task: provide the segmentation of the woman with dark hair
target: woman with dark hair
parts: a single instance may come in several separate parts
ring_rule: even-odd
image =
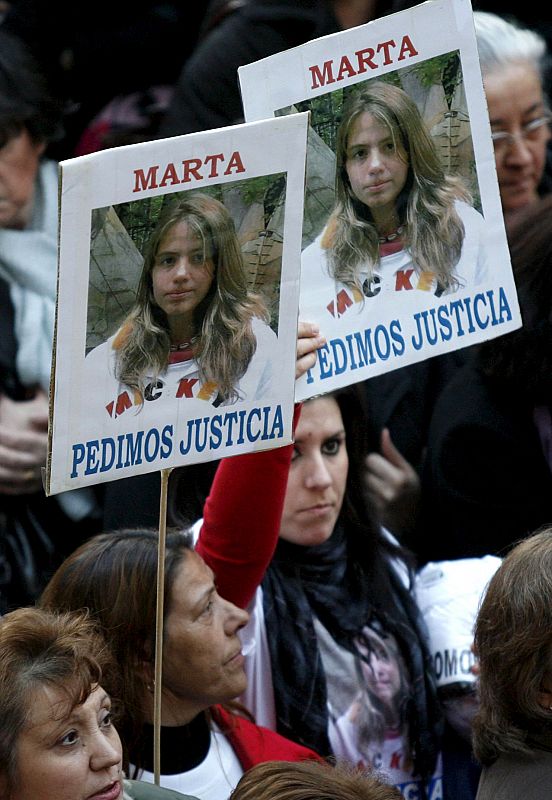
[[[546,528],[518,544],[507,556],[491,580],[477,617],[475,629],[475,644],[479,662],[479,685],[480,707],[474,723],[474,752],[484,766],[476,800],[516,800],[521,797],[531,800],[544,800],[549,797],[552,778],[552,529]]]
[[[275,462],[251,478],[241,497],[230,482],[222,496],[222,510],[234,509],[224,525],[212,523],[218,509],[210,497],[198,545],[215,572],[220,594],[243,606],[263,578],[250,607],[251,619],[241,638],[255,640],[255,650],[246,658],[249,681],[243,701],[262,723],[320,752],[376,768],[406,793],[440,792],[439,735],[441,718],[421,620],[410,590],[408,562],[402,549],[375,522],[363,489],[366,426],[356,388],[306,402],[299,420],[281,520],[262,534],[254,528],[243,530],[243,523],[251,514],[249,503],[265,484],[277,479],[282,467]],[[343,737],[338,721],[357,698],[366,692],[390,695],[384,685],[392,674],[400,674],[401,691],[392,693],[396,706],[394,719],[371,727],[352,725]],[[378,679],[376,638],[393,661],[387,677]],[[257,558],[261,545],[268,555],[276,544],[275,554],[262,579],[267,562]],[[259,564],[256,581],[247,564],[253,557]],[[262,515],[273,511],[269,492]]]
[[[102,686],[108,675],[114,676],[114,666],[104,641],[84,614],[54,614],[32,607],[11,612],[0,620],[0,793],[5,800],[129,800],[161,800],[181,795],[123,779],[121,742],[112,720],[111,699]]]
[[[499,554],[512,543],[552,519],[552,457],[550,446],[552,384],[552,235],[550,224],[552,197],[548,196],[523,210],[509,232],[512,263],[524,325],[518,330],[483,344],[479,349],[475,361],[458,371],[441,395],[435,407],[429,433],[427,455],[422,476],[422,513],[415,549],[423,561]]]
[[[191,193],[165,210],[149,240],[134,308],[116,334],[89,354],[86,360],[87,368],[95,371],[104,406],[116,399],[126,387],[133,390],[136,403],[141,406],[147,400],[164,398],[177,403],[182,394],[179,389],[184,381],[195,397],[221,405],[245,399],[261,399],[268,391],[272,377],[272,360],[276,336],[267,323],[268,313],[261,299],[248,291],[243,259],[232,218],[223,204],[207,194]]]
[[[459,179],[447,175],[440,163],[435,146],[426,129],[418,108],[405,91],[391,84],[375,81],[350,94],[344,106],[336,144],[337,167],[336,176],[337,204],[323,232],[302,254],[302,281],[320,275],[352,290],[355,301],[403,287],[397,276],[409,269],[415,273],[417,289],[438,294],[481,283],[487,275],[488,266],[483,237],[484,220],[469,204],[469,194]]]
[[[247,718],[235,713],[226,705],[245,690],[246,678],[239,632],[248,621],[248,614],[218,594],[213,573],[199,555],[206,555],[200,544],[194,553],[189,536],[183,533],[169,533],[166,545],[161,749],[161,785],[211,800],[227,797],[245,769],[266,760],[318,758],[311,751],[253,723]],[[122,686],[120,694],[123,710],[119,724],[125,751],[125,766],[130,763],[130,775],[153,781],[153,693],[158,533],[139,529],[98,535],[75,551],[56,572],[42,596],[41,605],[50,609],[68,611],[85,607],[100,626],[120,671]],[[291,447],[279,448],[276,456],[263,453],[224,460],[216,478],[210,501],[219,509],[230,482],[243,499],[255,476],[276,463],[276,479],[262,487],[250,504],[251,517],[242,527],[252,537],[254,528],[262,535],[265,525],[274,526],[280,514]],[[270,543],[258,546],[253,566],[249,557],[249,578],[258,582],[271,552]],[[230,525],[227,518],[212,519],[209,504],[206,509],[206,525]],[[227,505],[227,515],[235,520],[235,509]],[[233,567],[242,575],[238,558]],[[262,510],[271,504],[260,522]]]
[[[44,586],[46,576],[77,543],[97,529],[95,500],[91,490],[82,490],[46,499],[42,489],[42,468],[46,463],[49,390],[56,295],[58,214],[58,172],[56,163],[43,157],[47,145],[62,134],[60,103],[52,95],[36,63],[21,41],[0,29],[0,504],[3,512],[0,519],[0,610],[34,601]]]

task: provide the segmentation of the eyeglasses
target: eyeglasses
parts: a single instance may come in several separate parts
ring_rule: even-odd
[[[495,131],[491,133],[491,137],[495,150],[495,154],[503,154],[519,140],[526,141],[532,141],[540,139],[543,127],[549,124],[552,120],[552,114],[549,111],[542,116],[527,123],[521,126],[519,131],[515,133],[507,131]]]

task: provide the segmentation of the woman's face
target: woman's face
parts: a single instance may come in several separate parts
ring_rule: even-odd
[[[388,706],[391,706],[400,689],[401,679],[397,660],[391,656],[388,650],[378,642],[374,642],[369,655],[369,663],[362,662],[363,673],[367,686],[372,693]]]
[[[168,714],[173,710],[178,716],[174,721],[182,724],[213,704],[226,702],[235,698],[246,689],[246,680],[243,657],[238,632],[248,622],[248,614],[218,595],[212,572],[195,552],[189,550],[178,567],[170,598],[170,608],[165,625],[165,641],[163,655],[163,688],[168,701],[165,705]]]
[[[206,297],[213,281],[215,270],[211,254],[205,252],[203,241],[184,220],[174,224],[165,234],[160,241],[154,263],[152,274],[153,293],[156,304],[166,313],[171,331],[177,330],[181,322],[190,322],[193,318],[193,312]]]
[[[341,510],[348,473],[348,456],[346,447],[344,426],[339,406],[334,398],[328,397],[310,401],[304,405],[296,432],[294,452],[289,475],[280,530],[280,537],[292,543],[305,546],[321,544],[331,536]]]
[[[121,770],[122,754],[120,739],[111,721],[110,698],[101,687],[95,687],[84,703],[68,710],[66,694],[59,688],[43,685],[31,693],[29,699],[29,719],[17,741],[17,768],[16,784],[9,800],[119,800],[122,796]]]
[[[490,73],[484,77],[484,85],[492,131],[512,133],[515,140],[503,139],[495,143],[495,160],[503,208],[505,212],[513,211],[536,201],[538,197],[538,187],[543,175],[546,155],[546,145],[550,137],[549,125],[545,124],[531,131],[523,132],[524,127],[535,120],[542,119],[545,111],[541,81],[534,68],[529,63],[517,62]]]
[[[46,146],[42,143],[34,143],[25,128],[20,133],[8,140],[4,147],[0,148],[0,228],[24,229],[29,223],[32,209],[35,182],[41,156]]]
[[[369,208],[376,224],[384,224],[394,221],[397,198],[404,187],[408,176],[408,157],[400,142],[395,141],[389,128],[380,122],[370,112],[363,112],[355,118],[350,127],[346,147],[346,170],[352,191],[356,198]]]

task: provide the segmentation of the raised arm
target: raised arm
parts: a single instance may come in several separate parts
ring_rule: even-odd
[[[199,554],[215,573],[219,594],[241,607],[246,607],[261,582],[275,549],[278,537],[293,444],[277,449],[223,459],[218,467],[212,487],[204,508],[204,520],[196,548]],[[298,333],[296,377],[300,377],[305,371],[313,366],[316,358],[316,349],[325,343],[317,327],[308,323],[299,323]],[[300,405],[295,405],[294,430],[300,414]]]
[[[218,467],[212,487],[204,509],[204,522],[196,547],[199,554],[215,573],[219,594],[241,607],[246,607],[262,580],[277,543],[293,444],[277,449],[223,459]],[[294,425],[298,418],[301,406],[296,406]]]

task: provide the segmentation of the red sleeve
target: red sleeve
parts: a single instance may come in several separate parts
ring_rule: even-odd
[[[197,552],[215,573],[218,590],[221,596],[243,608],[247,606],[261,582],[272,557],[277,543],[293,445],[276,449],[222,459],[218,468],[204,510],[204,521],[196,547]],[[294,418],[294,430],[300,414],[300,405],[296,404]]]
[[[229,711],[221,706],[215,706],[210,709],[214,719],[230,742],[244,770],[249,769],[257,764],[269,761],[287,761],[298,762],[307,760],[324,761],[322,757],[312,750],[288,739],[275,732],[254,723]]]

